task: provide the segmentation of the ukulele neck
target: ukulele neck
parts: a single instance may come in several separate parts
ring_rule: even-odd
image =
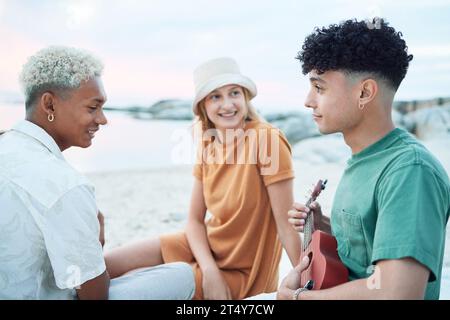
[[[312,239],[312,234],[314,230],[314,216],[312,212],[310,212],[307,216],[304,227],[304,235],[302,247],[304,252],[307,249]],[[324,191],[327,181],[327,180],[321,181],[323,180],[319,180],[316,184],[308,200],[305,205],[306,205],[309,209],[311,204],[315,201],[320,194],[323,189]]]
[[[308,214],[308,216],[306,219],[304,227],[304,237],[302,246],[304,251],[307,249],[312,239],[312,236],[314,224],[314,216],[311,212],[311,214]],[[311,198],[307,201],[306,205],[309,209],[310,204],[315,200]]]

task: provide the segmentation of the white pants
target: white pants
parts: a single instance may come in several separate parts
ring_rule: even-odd
[[[111,280],[110,284],[109,295],[109,300],[187,300],[192,299],[195,291],[195,285],[194,274],[191,266],[186,263],[180,262],[176,262],[157,266],[139,270]]]

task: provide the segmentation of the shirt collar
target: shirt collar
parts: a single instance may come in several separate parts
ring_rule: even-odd
[[[347,162],[349,165],[359,160],[372,155],[383,150],[387,149],[393,142],[397,140],[400,135],[406,132],[402,129],[398,128],[395,128],[378,141],[367,147],[358,153],[354,154]]]
[[[26,120],[22,120],[13,126],[11,130],[20,132],[31,137],[36,140],[43,145],[53,154],[59,158],[65,160],[60,149],[53,138],[43,129],[35,124],[31,122]]]

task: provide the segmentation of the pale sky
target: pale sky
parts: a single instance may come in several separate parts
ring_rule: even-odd
[[[172,98],[193,99],[192,71],[199,64],[209,59],[229,55],[237,60],[243,73],[252,78],[258,86],[259,93],[253,102],[258,109],[271,111],[302,108],[309,84],[306,77],[301,74],[300,63],[294,58],[300,49],[305,37],[313,31],[314,27],[327,25],[351,18],[363,19],[377,15],[386,18],[397,31],[401,31],[414,57],[408,73],[397,95],[397,99],[419,99],[450,95],[450,0],[441,1],[391,0],[328,0],[324,1],[264,0],[219,1],[195,0],[186,1],[162,0],[0,0],[0,96],[21,97],[18,75],[27,58],[38,50],[49,45],[66,45],[80,47],[91,51],[101,58],[105,64],[104,82],[110,105],[151,104],[158,100]]]

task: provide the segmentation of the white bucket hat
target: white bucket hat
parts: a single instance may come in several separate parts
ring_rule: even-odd
[[[198,115],[198,103],[214,90],[229,84],[235,84],[246,88],[250,93],[250,100],[256,96],[257,92],[256,86],[252,80],[240,73],[239,67],[235,60],[231,58],[218,58],[206,62],[199,66],[194,71],[194,84],[196,93],[193,104],[193,111],[195,115]]]

